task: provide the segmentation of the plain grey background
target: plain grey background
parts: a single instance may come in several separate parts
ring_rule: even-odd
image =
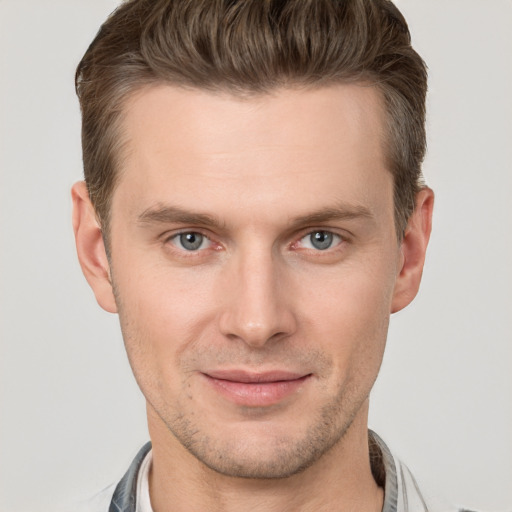
[[[512,186],[512,2],[508,0],[402,0],[397,2],[409,21],[414,44],[430,67],[429,152],[424,168],[427,181],[437,192],[434,227],[422,289],[414,304],[393,318],[384,364],[372,397],[371,425],[412,469],[420,483],[451,503],[488,511],[512,511],[512,216],[509,209]],[[0,253],[1,377],[0,511],[5,512],[70,511],[72,501],[88,496],[121,477],[140,445],[147,440],[144,404],[126,360],[116,317],[101,311],[81,274],[73,248],[69,187],[81,177],[80,127],[78,104],[73,89],[74,68],[103,20],[118,4],[112,0],[0,0]]]

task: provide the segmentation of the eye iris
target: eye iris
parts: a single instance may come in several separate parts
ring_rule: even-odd
[[[190,232],[192,233],[184,233],[180,235],[180,242],[183,248],[187,250],[196,250],[202,245],[203,239],[203,235],[196,233]]]
[[[310,234],[310,239],[312,246],[319,250],[323,250],[327,249],[331,246],[333,241],[333,234],[325,231],[318,231]]]

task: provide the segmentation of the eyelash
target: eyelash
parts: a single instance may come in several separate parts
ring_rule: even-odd
[[[306,247],[307,250],[311,250],[315,252],[326,252],[334,249],[343,243],[345,240],[342,236],[336,233],[329,230],[323,229],[317,229],[308,232],[297,241],[292,246],[300,243],[305,240],[309,239],[311,247]],[[324,248],[316,247],[312,237],[318,234],[327,235],[327,237],[330,241],[328,246]],[[316,241],[320,246],[325,242],[320,237]]]
[[[331,253],[347,243],[347,238],[329,229],[310,229],[306,232],[303,232],[297,240],[288,245],[292,249],[318,253],[319,255],[323,253],[327,254]],[[170,244],[177,253],[184,257],[196,257],[208,249],[213,250],[219,250],[222,248],[221,244],[214,242],[211,237],[199,230],[184,230],[164,238],[164,245]],[[332,238],[332,244],[324,249],[312,247],[302,247],[300,243],[309,238],[310,242],[312,236],[319,233],[326,234]],[[201,243],[197,249],[188,249],[184,248],[181,242],[181,247],[178,245],[181,237],[185,235],[198,235],[202,238]],[[208,242],[208,247],[201,248],[205,241]],[[320,239],[319,244],[323,243]]]
[[[209,246],[214,243],[209,236],[199,231],[195,230],[190,230],[188,231],[182,231],[174,234],[166,238],[164,241],[165,245],[169,243],[174,246],[181,252],[189,253],[191,254],[202,252],[206,248],[200,249],[201,245],[206,241],[209,242]],[[186,235],[198,235],[202,238],[200,246],[194,250],[190,249],[190,251],[182,246],[182,248],[178,247],[177,243],[173,241],[177,240]]]

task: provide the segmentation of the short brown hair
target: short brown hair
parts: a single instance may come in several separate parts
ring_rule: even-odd
[[[278,87],[319,87],[337,82],[358,81],[376,86],[383,94],[387,115],[386,157],[388,167],[394,178],[395,224],[400,239],[415,204],[415,197],[421,185],[421,165],[425,152],[425,100],[427,85],[426,65],[411,46],[409,30],[403,16],[389,0],[128,0],[119,6],[101,27],[77,68],[75,85],[82,109],[82,138],[84,173],[90,197],[105,233],[108,229],[110,201],[120,166],[120,125],[125,101],[131,94],[147,85],[165,83],[192,88],[227,91],[236,94],[262,94]]]

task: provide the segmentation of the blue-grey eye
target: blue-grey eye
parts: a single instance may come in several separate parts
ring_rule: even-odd
[[[329,231],[318,230],[310,233],[301,239],[301,244],[303,248],[310,249],[314,249],[322,251],[330,248],[340,243],[342,240],[340,236]]]
[[[325,231],[317,231],[310,234],[311,245],[319,250],[325,250],[331,247],[333,242],[333,234],[329,232]]]
[[[207,238],[201,234],[196,232],[188,232],[177,235],[178,240],[181,247],[188,251],[195,251],[203,247],[203,245],[207,242]]]

